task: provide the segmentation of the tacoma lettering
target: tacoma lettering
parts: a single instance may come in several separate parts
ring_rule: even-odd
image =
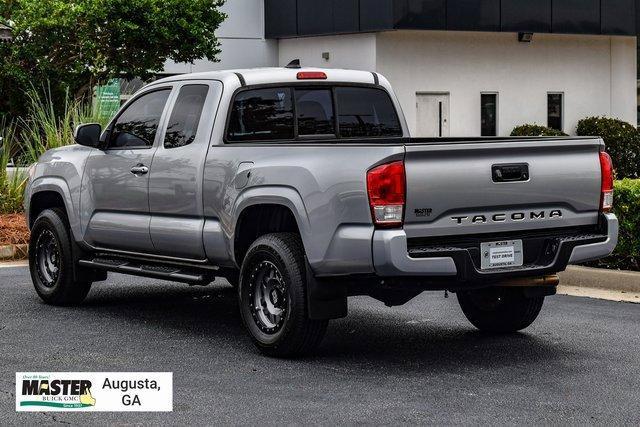
[[[508,217],[511,221],[518,222],[529,220],[541,220],[563,218],[562,210],[552,210],[550,211],[542,211],[520,212],[510,213],[512,214],[500,213],[494,214],[490,217],[483,215],[475,215],[471,217],[467,216],[452,216],[451,219],[460,225],[465,223],[482,224],[489,222],[497,223],[498,222],[506,222]]]

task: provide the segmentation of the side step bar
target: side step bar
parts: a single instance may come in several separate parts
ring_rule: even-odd
[[[205,285],[213,281],[216,277],[210,272],[187,267],[168,265],[164,264],[148,263],[120,258],[101,258],[83,259],[79,260],[79,265],[86,268],[109,271],[119,273],[160,279],[165,280],[192,284]]]

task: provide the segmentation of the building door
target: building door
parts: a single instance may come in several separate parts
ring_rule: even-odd
[[[416,96],[417,119],[416,132],[416,137],[449,137],[449,127],[450,95],[447,93],[418,93]]]

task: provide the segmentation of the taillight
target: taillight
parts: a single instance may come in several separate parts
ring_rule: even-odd
[[[327,77],[326,73],[322,72],[309,71],[305,71],[303,72],[298,72],[297,75],[297,79],[300,80],[325,80],[328,78]]]
[[[600,152],[599,154],[601,170],[601,205],[600,207],[603,212],[610,212],[613,206],[613,195],[614,179],[613,166],[611,158],[606,152]]]
[[[397,161],[391,163],[380,165],[368,171],[367,176],[367,187],[370,207],[374,224],[381,227],[397,227],[402,226],[405,201],[405,170],[403,161]]]

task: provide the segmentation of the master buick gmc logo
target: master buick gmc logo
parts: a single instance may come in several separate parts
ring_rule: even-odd
[[[556,210],[546,211],[515,212],[511,214],[499,213],[492,215],[457,216],[452,216],[451,219],[460,225],[471,223],[473,224],[496,223],[511,221],[516,222],[531,220],[536,220],[555,219],[562,218],[563,215],[561,210]]]

